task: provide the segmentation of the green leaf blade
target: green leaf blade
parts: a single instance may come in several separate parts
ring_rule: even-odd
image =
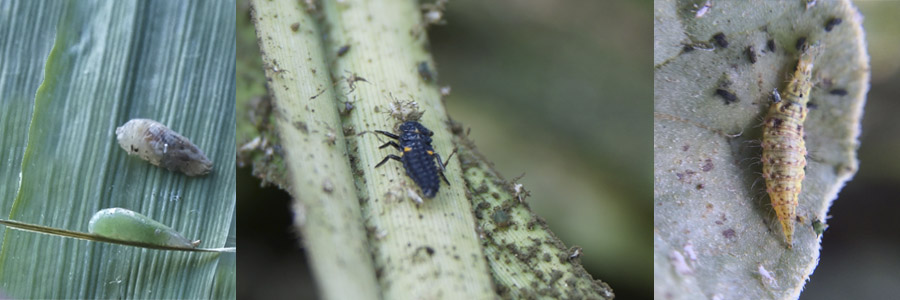
[[[142,213],[183,233],[188,238],[202,240],[201,248],[222,247],[234,225],[235,180],[234,171],[234,3],[219,2],[147,1],[79,1],[70,3],[60,22],[54,49],[46,63],[46,76],[36,96],[27,145],[21,169],[22,185],[9,219],[86,232],[90,215],[103,208],[123,207]],[[30,298],[209,298],[220,256],[231,254],[180,253],[74,240],[7,230],[0,255],[0,287],[10,296]],[[156,167],[126,154],[115,142],[114,129],[130,119],[140,117],[152,118],[187,136],[205,152],[215,164],[213,172],[205,177],[192,178]],[[220,285],[221,289],[234,289],[233,280],[230,285]]]

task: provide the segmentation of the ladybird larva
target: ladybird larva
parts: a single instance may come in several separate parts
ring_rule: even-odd
[[[131,155],[136,155],[156,166],[162,167],[172,171],[180,171],[189,176],[206,175],[212,170],[212,163],[199,148],[188,139],[158,122],[147,119],[133,119],[116,129],[117,140],[121,147]]]
[[[802,181],[805,175],[806,157],[807,152],[803,138],[803,124],[807,114],[806,106],[809,100],[809,95],[812,85],[811,72],[813,67],[814,49],[810,48],[802,53],[796,69],[779,101],[773,101],[765,120],[763,132],[762,147],[763,176],[771,203],[782,226],[784,236],[789,249],[792,245],[794,229],[794,222]]]
[[[194,248],[199,245],[199,241],[192,241],[184,237],[179,233],[173,229],[148,217],[133,211],[122,208],[106,208],[95,213],[89,222],[88,232],[105,237],[127,241],[147,243],[155,245],[188,248]]]

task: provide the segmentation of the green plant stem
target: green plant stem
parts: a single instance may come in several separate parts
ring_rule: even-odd
[[[348,298],[348,290],[370,288],[367,277],[358,288],[357,277],[349,277],[345,256],[372,254],[374,261],[366,262],[360,257],[354,257],[355,274],[377,275],[380,293],[368,293],[389,299],[486,299],[498,297],[613,298],[612,291],[605,283],[593,280],[580,265],[576,246],[568,250],[522,200],[514,185],[503,180],[447,117],[436,84],[420,75],[418,65],[424,61],[432,66],[418,7],[414,1],[328,1],[314,7],[309,3],[256,1],[255,21],[273,102],[272,114],[285,154],[292,192],[297,201],[298,223],[324,298]],[[377,169],[373,167],[388,154],[399,154],[391,148],[378,149],[388,139],[374,134],[374,130],[392,131],[401,121],[395,114],[398,104],[415,104],[423,115],[418,121],[435,132],[432,145],[445,158],[457,147],[460,154],[451,160],[445,173],[450,184],[442,184],[437,196],[418,205],[419,190],[399,163],[391,161]],[[358,200],[369,241],[357,234],[358,215],[345,211],[341,215],[329,214],[324,205],[352,208]],[[368,242],[370,252],[338,253]]]
[[[519,299],[542,298],[547,297],[557,299],[612,299],[614,295],[612,290],[606,283],[592,278],[581,265],[579,257],[582,250],[578,247],[567,248],[549,229],[543,219],[534,214],[524,200],[528,193],[524,188],[504,179],[477,150],[473,143],[465,138],[461,127],[454,129],[460,158],[469,195],[475,209],[476,220],[484,249],[499,295],[505,298]]]
[[[373,167],[388,154],[400,154],[390,148],[378,149],[386,140],[370,131],[377,130],[391,131],[400,120],[391,117],[391,102],[415,101],[424,114],[419,121],[434,132],[433,147],[446,158],[453,149],[447,118],[437,87],[419,76],[417,65],[421,62],[431,62],[430,54],[426,51],[425,36],[421,29],[421,15],[416,1],[352,1],[328,1],[323,3],[324,24],[329,38],[326,48],[333,59],[332,76],[346,78],[354,75],[364,77],[368,82],[356,82],[353,90],[345,80],[338,86],[339,96],[356,107],[344,120],[343,127],[362,134],[351,138],[350,152],[356,163],[359,194],[363,200],[362,208],[384,297],[388,299],[485,299],[494,297],[491,279],[475,228],[471,204],[467,201],[458,161],[452,159],[445,174],[450,184],[442,184],[437,196],[418,205],[411,199],[418,189],[399,163],[392,162],[377,169]],[[337,57],[337,50],[345,46],[351,47],[347,53]]]
[[[263,60],[269,82],[269,92],[272,97],[273,117],[280,136],[289,173],[290,192],[294,197],[295,224],[303,235],[306,249],[323,299],[377,299],[379,295],[373,266],[368,249],[351,171],[346,154],[345,143],[331,89],[330,80],[314,19],[297,1],[254,1],[254,19]],[[317,99],[309,99],[314,94],[321,94]]]

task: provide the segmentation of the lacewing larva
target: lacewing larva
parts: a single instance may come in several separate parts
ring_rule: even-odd
[[[156,166],[162,167],[172,171],[178,171],[190,176],[204,175],[209,173],[212,169],[212,163],[199,148],[188,139],[158,122],[147,119],[133,119],[116,129],[117,140],[121,147],[131,155],[136,155]]]
[[[136,242],[141,242],[155,245],[188,248],[194,248],[198,246],[200,241],[192,241],[184,237],[179,233],[173,229],[148,217],[133,211],[122,208],[106,208],[95,213],[89,222],[88,232],[102,236],[115,239]]]
[[[777,91],[764,123],[762,146],[763,177],[766,183],[766,188],[772,205],[781,224],[788,248],[791,248],[794,230],[794,222],[802,181],[805,175],[806,157],[807,152],[803,138],[803,126],[807,113],[807,105],[812,84],[811,73],[817,48],[810,48],[802,52],[796,69],[781,97],[777,97]]]

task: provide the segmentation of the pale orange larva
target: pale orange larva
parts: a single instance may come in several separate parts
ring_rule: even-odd
[[[162,167],[172,171],[178,171],[190,176],[204,175],[209,173],[212,169],[212,163],[199,148],[188,139],[158,122],[147,119],[133,119],[116,129],[117,140],[121,147],[131,155],[136,155],[156,166]]]
[[[765,119],[762,143],[762,152],[763,176],[771,202],[782,227],[785,240],[789,248],[793,245],[794,222],[802,182],[805,176],[806,156],[807,152],[803,137],[803,124],[807,115],[807,105],[812,84],[811,74],[816,49],[811,48],[802,53],[796,69],[784,92],[780,96],[776,90],[774,100]]]

